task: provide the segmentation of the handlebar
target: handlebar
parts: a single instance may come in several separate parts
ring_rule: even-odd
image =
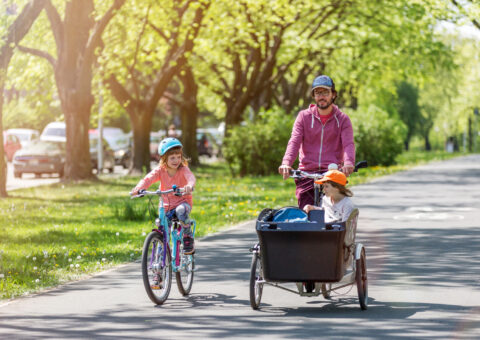
[[[135,195],[131,196],[131,199],[145,197],[143,196],[153,195],[160,196],[166,194],[168,194],[174,192],[176,196],[181,196],[185,195],[185,189],[183,188],[178,187],[174,185],[173,184],[172,189],[162,191],[160,190],[152,191],[148,191],[144,189],[140,190],[139,191],[137,195]],[[192,190],[193,192],[193,187]]]
[[[291,179],[292,178],[310,178],[316,180],[321,179],[326,173],[327,172],[321,173],[311,173],[301,170],[296,170],[292,169],[289,171]],[[357,172],[361,168],[365,168],[369,165],[368,164],[366,160],[362,160],[364,161],[359,161],[355,166],[353,172]],[[330,170],[330,165],[329,168]]]
[[[293,178],[310,178],[316,180],[321,179],[324,175],[326,173],[311,173],[301,170],[296,170],[292,169],[291,171],[290,169],[290,177]]]

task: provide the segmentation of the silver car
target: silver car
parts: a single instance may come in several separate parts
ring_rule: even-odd
[[[34,173],[36,177],[41,177],[42,173],[47,173],[51,174],[56,173],[63,178],[65,162],[65,148],[64,143],[47,141],[32,141],[27,147],[23,148],[16,152],[13,158],[14,176],[15,177],[20,179],[23,173]]]

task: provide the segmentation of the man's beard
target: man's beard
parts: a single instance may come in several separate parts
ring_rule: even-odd
[[[334,97],[329,101],[327,101],[327,104],[323,105],[321,105],[317,103],[317,107],[323,110],[327,109],[327,108],[331,106],[329,105],[332,105],[335,99]]]

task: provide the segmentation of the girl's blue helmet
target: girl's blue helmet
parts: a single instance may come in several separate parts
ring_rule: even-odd
[[[158,147],[158,152],[160,156],[162,156],[169,150],[175,147],[183,147],[181,143],[178,139],[169,137],[170,138],[166,138],[161,141]]]

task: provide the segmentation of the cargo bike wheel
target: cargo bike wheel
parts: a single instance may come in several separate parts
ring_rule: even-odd
[[[263,273],[261,265],[261,260],[259,252],[254,252],[253,254],[250,273],[250,302],[252,309],[257,310],[260,304],[263,290]]]
[[[361,250],[360,255],[356,260],[356,281],[358,293],[359,303],[362,310],[366,310],[368,305],[368,283],[367,274],[366,255],[365,250],[362,246]]]

